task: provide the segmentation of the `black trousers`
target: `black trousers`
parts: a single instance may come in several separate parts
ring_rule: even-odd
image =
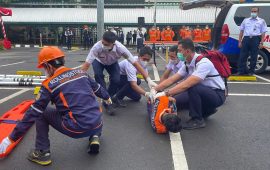
[[[201,83],[190,88],[186,91],[177,95],[174,96],[175,100],[176,98],[177,108],[178,110],[185,109],[189,109],[189,114],[191,118],[201,119],[206,116],[208,116],[210,112],[211,113],[218,107],[222,105],[225,101],[226,97],[225,96],[225,92],[224,90],[214,89],[211,88],[203,85]]]
[[[238,72],[242,74],[252,73],[252,74],[254,73],[257,61],[257,58],[259,50],[259,46],[261,39],[261,37],[260,36],[248,37],[250,36],[246,36],[243,38],[241,51],[240,56],[238,62]],[[251,59],[250,62],[250,68],[248,71],[246,65],[247,59],[250,54]]]

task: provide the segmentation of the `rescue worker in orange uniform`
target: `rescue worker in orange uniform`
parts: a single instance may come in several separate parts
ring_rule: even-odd
[[[161,39],[161,32],[159,27],[158,26],[156,31],[157,35],[157,39],[155,40],[160,41]]]
[[[185,31],[186,27],[185,26],[181,26],[183,27],[179,30],[179,33],[180,39],[184,39],[185,35]]]
[[[72,138],[78,138],[89,137],[88,153],[99,153],[99,137],[101,134],[103,124],[102,115],[99,108],[99,104],[96,99],[96,96],[101,97],[108,104],[113,104],[108,93],[104,88],[93,80],[87,73],[80,69],[73,69],[65,67],[64,54],[58,47],[48,47],[44,47],[40,52],[38,58],[38,68],[44,68],[48,78],[42,82],[41,88],[36,100],[25,114],[22,120],[18,122],[15,128],[11,134],[0,143],[0,154],[4,153],[10,144],[20,139],[35,122],[36,124],[36,136],[35,149],[31,150],[27,158],[33,162],[42,165],[47,165],[51,164],[50,144],[49,135],[49,125],[63,134]],[[51,101],[56,105],[47,107]]]
[[[151,41],[156,41],[157,39],[157,31],[155,27],[153,26],[149,31],[150,42]]]
[[[193,41],[196,42],[202,42],[203,41],[202,34],[202,28],[201,30],[199,24],[198,26],[197,24],[196,29],[194,29],[193,33],[194,37]]]
[[[148,114],[151,124],[152,128],[156,133],[161,134],[167,133],[168,131],[171,132],[176,133],[181,131],[182,127],[181,123],[181,119],[177,116],[177,111],[175,103],[176,102],[174,98],[165,96],[163,96],[155,99],[154,103],[151,103],[149,100],[147,106]]]
[[[210,42],[211,40],[211,30],[207,24],[205,28],[206,29],[204,29],[202,34],[203,40],[204,41]]]
[[[175,35],[174,31],[172,30],[171,30],[170,26],[167,26],[166,30],[164,32],[164,37],[165,41],[173,41],[173,39]]]
[[[187,26],[184,33],[184,38],[182,39],[192,39],[192,32],[188,26]]]

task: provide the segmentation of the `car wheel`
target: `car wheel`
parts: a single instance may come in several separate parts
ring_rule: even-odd
[[[268,65],[268,57],[263,51],[259,50],[259,55],[258,53],[257,61],[255,69],[255,73],[258,74],[263,73],[267,67]],[[247,60],[247,67],[249,70],[250,66],[250,55]]]

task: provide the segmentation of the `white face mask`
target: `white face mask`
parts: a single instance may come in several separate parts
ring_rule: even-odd
[[[112,48],[107,46],[104,46],[102,43],[102,49],[106,51],[108,51],[112,50]]]
[[[140,59],[140,63],[142,67],[147,67],[148,63],[147,61],[141,61]]]

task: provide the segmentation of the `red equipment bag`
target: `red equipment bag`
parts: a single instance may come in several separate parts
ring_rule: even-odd
[[[201,59],[206,58],[208,58],[213,64],[216,69],[221,77],[224,78],[228,78],[231,74],[231,67],[228,61],[226,56],[222,53],[218,51],[210,50],[212,51],[206,50],[201,53],[203,54],[198,57],[197,58],[195,62],[195,66]]]
[[[4,114],[4,115],[0,117],[0,142],[5,138],[9,136],[12,132],[14,128],[15,128],[18,121],[22,120],[23,117],[25,112],[29,109],[29,107],[33,104],[34,100],[26,100],[15,107],[9,111]],[[13,149],[22,139],[22,137],[15,142],[10,145],[7,149],[7,150],[4,154],[0,154],[0,158],[3,158],[7,156]]]

